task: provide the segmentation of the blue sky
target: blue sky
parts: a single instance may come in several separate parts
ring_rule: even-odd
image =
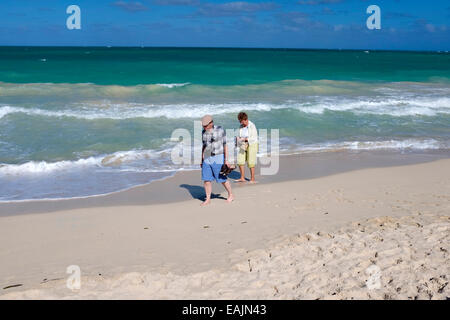
[[[0,4],[0,45],[13,45],[136,46],[183,46],[258,47],[356,49],[421,50],[450,50],[450,2],[446,0],[326,0],[256,1],[182,0],[69,0],[2,0]],[[66,8],[73,3],[81,8],[81,30],[67,30],[66,25]],[[381,9],[381,30],[367,30],[367,6],[377,4]]]

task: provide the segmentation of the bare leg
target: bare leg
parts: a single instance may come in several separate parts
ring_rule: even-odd
[[[255,182],[255,167],[251,167],[253,168],[250,168],[251,174],[251,182]]]
[[[210,202],[211,197],[212,187],[211,181],[204,181],[204,185],[206,196],[206,200],[200,205],[203,206],[208,205]]]
[[[228,193],[227,203],[228,202],[232,202],[234,199],[234,197],[232,193],[231,186],[229,182],[230,181],[227,181],[222,183]]]
[[[236,181],[240,182],[244,182],[246,181],[245,178],[245,167],[243,166],[239,166],[240,173],[241,175],[240,179],[236,180]]]

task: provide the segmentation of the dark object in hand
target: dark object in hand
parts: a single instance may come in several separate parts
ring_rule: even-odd
[[[235,168],[233,167],[231,167],[225,164],[223,164],[221,168],[220,174],[226,176],[232,172]]]

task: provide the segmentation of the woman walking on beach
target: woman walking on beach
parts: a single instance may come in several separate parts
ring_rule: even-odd
[[[222,183],[228,193],[227,202],[232,202],[234,199],[229,181],[227,181],[227,176],[220,173],[223,164],[228,165],[227,157],[228,151],[226,143],[226,139],[225,130],[220,126],[215,126],[211,115],[205,115],[201,120],[203,128],[202,135],[202,140],[203,144],[202,151],[202,161],[201,165],[202,169],[202,179],[204,182],[204,186],[206,195],[206,199],[202,204],[202,206],[207,205],[210,203],[212,188],[211,182],[215,179],[217,183]]]
[[[257,130],[255,124],[248,119],[248,115],[244,112],[240,112],[238,115],[238,119],[240,123],[239,135],[236,139],[237,144],[238,148],[237,163],[239,167],[241,176],[237,181],[240,182],[245,182],[245,170],[244,166],[247,161],[247,165],[251,172],[251,178],[250,182],[255,184],[255,168],[257,159],[256,155],[258,150],[258,139]]]

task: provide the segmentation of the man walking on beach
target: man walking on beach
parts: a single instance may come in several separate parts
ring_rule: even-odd
[[[235,199],[232,193],[231,186],[226,176],[220,174],[221,169],[223,164],[228,165],[227,158],[227,150],[225,130],[220,126],[215,126],[211,115],[206,115],[201,119],[203,128],[202,133],[202,140],[203,144],[202,151],[202,161],[201,165],[202,169],[202,179],[204,182],[204,186],[206,195],[206,199],[201,206],[208,205],[210,202],[212,187],[211,181],[215,180],[219,183],[222,183],[228,193],[227,202],[231,202]]]

